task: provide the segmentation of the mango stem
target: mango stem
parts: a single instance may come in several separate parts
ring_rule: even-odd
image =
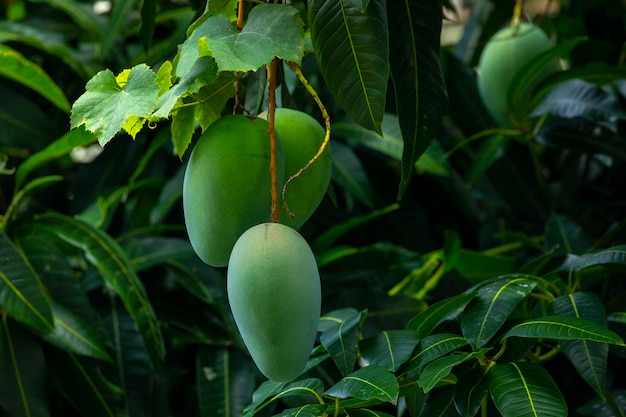
[[[268,121],[269,127],[268,131],[270,140],[270,164],[271,186],[271,221],[276,222],[279,216],[278,195],[277,161],[276,140],[275,121],[276,99],[275,93],[277,88],[276,77],[278,59],[274,58],[268,68]]]
[[[519,23],[522,12],[523,0],[516,0],[514,8],[513,15],[511,21],[511,26],[515,26]]]

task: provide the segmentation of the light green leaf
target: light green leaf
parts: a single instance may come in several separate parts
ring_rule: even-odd
[[[37,216],[37,221],[53,233],[70,244],[83,250],[88,258],[98,269],[106,283],[121,299],[135,323],[150,356],[151,362],[155,369],[160,369],[165,353],[165,349],[160,327],[158,320],[142,283],[136,274],[127,256],[123,250],[109,235],[82,221],[54,213]]]
[[[463,363],[485,354],[490,349],[486,349],[476,352],[452,354],[453,355],[438,358],[429,363],[423,370],[418,379],[418,385],[426,392],[428,392],[434,388],[439,382],[442,379],[449,375],[452,370],[452,368]]]
[[[182,159],[192,141],[194,132],[196,127],[195,114],[195,107],[182,107],[176,111],[176,113],[172,116],[171,131],[174,148],[178,157]]]
[[[314,51],[324,78],[335,99],[351,118],[364,127],[380,133],[385,106],[389,69],[389,37],[385,2],[380,0],[371,0],[367,8],[363,10],[363,4],[357,0],[340,0],[336,1],[314,0],[308,3],[308,17]]]
[[[474,294],[461,294],[456,296],[450,297],[433,304],[410,320],[405,329],[415,330],[422,337],[428,336],[438,325],[460,311],[474,296]]]
[[[196,385],[199,398],[199,416],[204,417],[225,417],[240,416],[245,406],[249,404],[253,392],[255,388],[255,377],[256,371],[254,365],[242,352],[227,348],[204,348],[199,349],[196,358]]]
[[[608,344],[584,340],[562,340],[560,344],[564,352],[583,379],[592,387],[601,398],[605,398],[605,391],[609,348]],[[597,295],[587,292],[577,292],[556,298],[550,305],[554,314],[575,317],[580,317],[591,320],[607,329],[607,320],[604,305]]]
[[[320,342],[329,353],[339,369],[344,376],[349,374],[354,368],[358,351],[358,343],[360,331],[360,325],[366,314],[351,308],[346,308],[330,312],[321,317],[319,322]]]
[[[477,295],[464,310],[461,323],[464,335],[470,343],[474,351],[486,345],[489,341],[503,325],[515,308],[524,298],[530,294],[536,285],[536,281],[529,277],[512,275],[514,276],[501,278],[480,288]]]
[[[420,340],[416,332],[409,330],[392,330],[382,332],[377,335],[361,341],[360,346],[360,350],[364,360],[371,364],[379,365],[393,372],[394,372],[411,357],[413,350]]]
[[[402,198],[412,177],[415,165],[430,143],[437,136],[447,105],[447,94],[439,61],[439,56],[443,6],[440,1],[404,0],[387,1],[387,11],[389,23],[389,58],[390,70],[395,92],[396,104],[404,145],[402,160],[402,176],[398,193],[398,199]]]
[[[515,336],[519,337],[546,338],[560,340],[586,340],[625,346],[624,341],[615,333],[606,329],[595,322],[586,319],[559,315],[560,316],[548,316],[536,319],[526,321],[515,326],[505,333],[503,338]]]
[[[71,127],[75,128],[84,125],[87,130],[92,132],[96,135],[101,146],[105,146],[129,121],[134,125],[143,121],[151,115],[155,107],[160,90],[156,80],[156,74],[144,63],[122,73],[117,77],[109,70],[101,71],[88,81],[85,92],[77,99],[72,108],[71,121]]]
[[[397,403],[399,392],[399,386],[397,381],[393,374],[384,368],[376,365],[369,365],[354,372],[345,377],[323,394],[328,396],[338,398],[345,398],[352,397],[363,400],[376,399],[394,404]]]
[[[50,301],[46,292],[38,277],[4,232],[0,230],[0,305],[10,317],[35,329],[45,332],[53,330],[54,326],[50,306]]]
[[[468,340],[463,337],[455,334],[442,333],[427,336],[422,339],[410,360],[406,365],[406,367],[402,369],[403,373],[409,373],[419,369],[436,359],[456,350],[468,344]]]
[[[503,417],[567,417],[567,406],[562,394],[548,372],[537,364],[526,362],[524,363],[514,363],[498,364],[492,367],[489,372],[489,386],[493,400]]]
[[[29,174],[40,167],[61,157],[68,154],[77,147],[86,146],[97,141],[93,135],[82,128],[77,128],[68,132],[41,150],[27,158],[18,168],[15,176],[16,188],[19,189]]]
[[[249,14],[245,25],[241,32],[237,31],[226,15],[218,14],[208,18],[194,29],[191,39],[198,39],[199,56],[211,56],[216,60],[219,71],[239,71],[243,72],[252,71],[270,63],[276,57],[299,64],[304,53],[304,38],[303,25],[297,9],[288,5],[268,4],[262,4],[254,6]]]
[[[4,315],[0,324],[0,381],[2,381],[2,388],[0,392],[0,408],[8,415],[12,417],[50,417],[46,386],[46,366],[44,356],[39,342],[24,328]]]
[[[4,44],[0,44],[0,76],[8,78],[29,88],[37,92],[56,106],[65,112],[69,112],[71,106],[60,87],[47,75],[43,69],[31,61],[27,59],[18,52]]]

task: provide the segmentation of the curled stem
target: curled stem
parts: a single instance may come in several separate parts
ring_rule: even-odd
[[[286,210],[290,217],[294,217],[294,213],[290,211],[285,198],[286,190],[289,183],[300,176],[304,172],[309,169],[312,164],[320,157],[326,148],[329,142],[331,128],[330,117],[325,107],[314,88],[311,85],[303,74],[299,65],[293,62],[289,62],[288,65],[295,73],[298,79],[312,97],[322,113],[325,125],[325,137],[317,152],[308,162],[308,163],[297,172],[289,177],[283,186],[281,196],[285,210]]]
[[[277,162],[276,141],[275,121],[276,99],[275,92],[277,87],[276,78],[278,59],[274,58],[268,68],[268,121],[269,127],[268,131],[270,140],[270,164],[271,186],[271,218],[272,222],[277,222],[279,213],[278,204]]]

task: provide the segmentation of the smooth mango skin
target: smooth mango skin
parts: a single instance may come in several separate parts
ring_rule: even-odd
[[[190,241],[195,252],[208,265],[216,267],[226,266],[233,246],[241,234],[254,225],[269,221],[271,217],[270,143],[267,123],[260,119],[251,120],[242,115],[223,116],[207,128],[194,147],[187,165],[183,182],[183,206],[185,222]],[[277,143],[277,172],[280,188],[284,174],[284,156],[279,137]]]
[[[517,119],[524,118],[525,102],[517,103],[513,109],[507,105],[507,93],[513,77],[520,68],[537,54],[550,48],[551,44],[549,38],[542,29],[530,23],[522,22],[517,25],[504,28],[500,30],[488,41],[483,50],[478,65],[478,71],[477,86],[482,99],[490,114],[501,127],[516,127],[510,116],[513,111]],[[544,76],[557,70],[556,64],[545,71]]]
[[[306,165],[318,151],[324,139],[325,129],[312,117],[304,112],[287,108],[277,108],[275,112],[275,129],[280,136],[284,148],[285,158],[285,172],[284,183]],[[318,159],[302,174],[287,185],[285,200],[294,217],[290,216],[283,204],[282,197],[279,203],[280,209],[278,221],[295,229],[299,229],[311,216],[320,204],[326,192],[331,179],[332,165],[330,150],[330,145],[328,145]],[[258,116],[266,120],[269,115],[265,112]]]
[[[307,242],[296,230],[279,223],[265,223],[250,228],[238,240],[233,249],[228,266],[227,279],[227,293],[233,316],[243,340],[259,370],[268,378],[275,381],[286,382],[298,376],[306,365],[315,341],[321,309],[321,291],[319,274],[315,258]]]

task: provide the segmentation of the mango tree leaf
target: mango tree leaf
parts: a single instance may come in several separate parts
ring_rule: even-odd
[[[466,306],[469,301],[474,297],[474,294],[461,294],[456,296],[450,297],[433,304],[410,320],[405,329],[415,330],[421,338],[428,335],[440,324],[457,313]]]
[[[456,350],[468,344],[467,339],[458,335],[446,333],[441,333],[424,337],[419,343],[415,353],[407,364],[405,368],[402,369],[403,373],[409,373],[419,369],[436,359]]]
[[[489,381],[488,376],[489,370],[489,366],[481,366],[459,373],[456,385],[455,383],[454,400],[458,413],[465,417],[472,417],[477,415],[481,405],[482,399],[488,394],[489,388]]]
[[[584,340],[561,340],[560,344],[564,352],[583,379],[588,383],[601,398],[605,398],[605,393],[609,347],[606,343],[601,343]],[[556,298],[550,305],[554,314],[585,318],[593,321],[607,329],[606,311],[603,304],[597,295],[587,292],[577,292]]]
[[[509,277],[505,276],[480,288],[475,298],[468,304],[463,313],[461,324],[463,333],[475,351],[486,345],[506,321],[515,308],[524,298],[530,294],[536,285],[536,281],[525,276],[515,276]]]
[[[351,308],[347,308],[329,312],[320,318],[319,329],[322,332],[320,336],[320,341],[322,345],[328,352],[339,369],[344,376],[352,372],[357,356],[360,331],[360,326],[365,314]]]
[[[262,405],[266,400],[275,395],[281,392],[282,388],[288,383],[281,382],[277,382],[269,380],[266,380],[255,390],[252,396],[252,401],[243,411],[242,417],[251,417],[255,414],[258,407]]]
[[[181,260],[194,256],[195,254],[188,239],[169,237],[147,236],[142,236],[129,239],[119,242],[126,253],[134,269],[137,271],[146,269],[172,261]]]
[[[0,406],[7,415],[18,417],[49,417],[50,413],[45,384],[46,378],[46,367],[43,352],[38,341],[21,326],[7,317],[6,314],[2,314],[2,320],[0,324],[0,379],[2,383],[2,390],[0,390]]]
[[[445,386],[430,391],[428,394],[420,416],[458,417],[460,415],[456,409],[454,401],[454,386]]]
[[[8,78],[29,88],[37,92],[56,106],[65,112],[69,113],[71,106],[60,87],[47,75],[43,69],[31,61],[27,59],[18,52],[4,44],[0,44],[0,76]]]
[[[519,261],[516,257],[508,256],[494,255],[466,249],[460,249],[458,255],[454,268],[459,273],[472,282],[496,276],[508,274],[518,270],[518,265]]]
[[[32,269],[3,231],[0,231],[0,306],[10,317],[35,329],[45,332],[53,330],[54,326],[50,305],[50,301],[37,275]]]
[[[124,27],[129,15],[135,7],[136,3],[135,1],[113,1],[109,19],[102,38],[100,53],[103,58],[108,56],[110,51],[115,43],[115,41]]]
[[[391,415],[380,411],[368,409],[350,409],[345,411],[348,417],[394,417]]]
[[[332,176],[333,181],[339,185],[351,196],[355,198],[370,209],[374,209],[374,195],[371,183],[361,162],[354,152],[351,148],[339,142],[334,142],[331,150],[331,154],[333,163]]]
[[[156,0],[143,0],[141,7],[141,24],[138,32],[138,36],[142,44],[144,51],[148,51],[152,45],[152,41],[154,36],[156,24],[155,23],[157,8],[157,4]]]
[[[196,383],[199,399],[199,416],[204,417],[227,417],[240,416],[244,408],[249,402],[255,387],[255,377],[256,371],[252,362],[239,351],[229,348],[220,347],[220,348],[200,348],[196,357]]]
[[[300,407],[295,408],[291,408],[283,411],[274,417],[318,417],[322,415],[327,406],[324,404],[307,404]]]
[[[129,259],[123,250],[109,235],[82,221],[57,214],[51,213],[38,216],[37,221],[53,233],[74,246],[83,250],[88,258],[97,268],[108,285],[120,298],[135,322],[155,369],[160,369],[165,353],[164,343],[157,317],[148,298],[144,287],[133,269]]]
[[[75,22],[78,27],[82,30],[89,34],[94,40],[101,39],[103,32],[103,27],[102,20],[98,18],[92,7],[90,7],[74,0],[35,0],[33,2],[42,3],[55,8],[63,12]]]
[[[277,399],[295,396],[299,397],[298,401],[307,402],[313,401],[316,402],[323,402],[321,395],[324,389],[322,381],[316,378],[308,378],[294,382],[273,387],[269,384],[270,391],[267,391],[268,394],[273,393],[275,394],[260,397],[254,401],[255,407],[246,408],[246,412],[243,417],[251,416],[268,406]],[[305,407],[302,412],[310,413],[312,410]]]
[[[262,66],[270,63],[276,57],[299,64],[304,54],[304,38],[303,25],[297,9],[288,5],[266,4],[261,4],[252,8],[242,31],[238,32],[226,15],[218,14],[209,17],[195,28],[190,39],[198,39],[199,57],[206,56],[212,56],[215,60],[220,71],[238,71],[245,72],[255,70]]]
[[[56,160],[63,156],[68,154],[73,150],[78,147],[86,146],[95,142],[96,140],[92,133],[88,132],[83,128],[77,128],[68,132],[41,150],[27,158],[24,162],[20,164],[16,172],[15,177],[16,189],[20,188],[30,173],[42,166],[48,163]]]
[[[493,400],[503,417],[567,417],[567,406],[562,394],[548,372],[539,365],[528,362],[523,363],[514,363],[498,364],[492,367],[489,372],[489,386]]]
[[[394,372],[411,357],[413,350],[420,340],[416,332],[409,330],[393,330],[389,331],[384,331],[377,335],[361,341],[360,346],[360,350],[364,360],[371,364],[382,366],[391,371]]]
[[[353,120],[366,128],[381,133],[381,125],[384,113],[388,77],[389,37],[385,3],[381,0],[371,0],[365,10],[360,0],[311,0],[308,5],[308,17],[314,51],[323,76],[331,92],[339,104]]]
[[[85,417],[115,417],[119,415],[118,408],[122,401],[118,386],[114,387],[112,383],[106,379],[97,363],[91,359],[78,356],[72,353],[55,349],[46,350],[47,365],[50,370],[56,384],[65,398]]]
[[[397,199],[401,199],[406,190],[414,171],[416,163],[438,131],[447,106],[447,95],[439,62],[440,41],[442,18],[442,5],[440,1],[398,0],[386,2],[389,25],[389,65],[395,93],[396,105],[404,144],[402,160],[402,175]]]
[[[583,416],[598,417],[611,417],[615,416],[615,404],[621,410],[626,410],[626,390],[622,389],[615,389],[610,392],[610,394],[613,398],[614,403],[610,404],[606,401],[595,397],[582,406],[577,409],[577,413]]]
[[[554,214],[548,220],[545,233],[546,237],[544,244],[546,251],[556,248],[553,254],[578,254],[588,249],[590,244],[583,231],[580,226],[563,216]]]
[[[394,375],[384,368],[376,365],[369,365],[354,372],[345,377],[336,384],[327,390],[324,394],[331,397],[340,398],[345,398],[352,397],[363,400],[376,399],[394,404],[397,403],[399,392],[399,385]]]
[[[560,340],[586,340],[625,346],[624,342],[618,335],[613,332],[608,330],[595,322],[587,319],[560,315],[554,315],[525,321],[513,327],[503,335],[503,339],[514,336],[520,337],[545,338]]]
[[[616,266],[622,268],[626,263],[626,244],[578,256],[576,255],[569,255],[563,263],[554,271],[579,271],[586,268],[594,266]]]
[[[419,376],[417,383],[426,392],[428,392],[434,388],[439,382],[443,378],[449,375],[452,370],[452,368],[463,363],[485,354],[489,349],[486,349],[476,352],[451,354],[450,356],[445,356],[434,360],[427,365]]]
[[[117,77],[109,70],[102,70],[87,82],[86,91],[73,103],[71,115],[71,127],[75,128],[84,125],[87,130],[95,134],[101,146],[104,146],[123,128],[136,134],[136,127],[144,122],[152,113],[155,107],[160,90],[156,80],[156,75],[146,64],[140,64],[122,73]],[[133,3],[131,2],[116,2],[120,3]]]

